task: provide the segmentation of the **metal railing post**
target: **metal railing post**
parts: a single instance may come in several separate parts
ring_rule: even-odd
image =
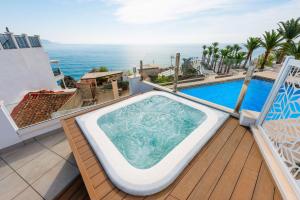
[[[143,62],[144,61],[140,60],[140,80],[143,81]]]
[[[119,97],[118,83],[117,80],[113,80],[111,81],[112,87],[112,88],[114,99],[118,99]]]
[[[31,45],[27,34],[22,34],[23,38],[24,37],[26,42],[28,46],[28,48],[32,48],[32,46]]]
[[[136,76],[136,67],[133,67],[133,74],[135,78]]]
[[[180,57],[180,53],[176,53],[176,63],[174,71],[174,80],[173,87],[174,85],[173,92],[175,92],[177,91],[177,89],[178,75],[179,71]]]
[[[15,37],[12,32],[7,32],[7,35],[10,35],[11,39],[11,41],[12,41],[15,48],[15,49],[19,49],[19,47]]]
[[[5,32],[4,35],[5,35],[10,39],[7,39],[8,45],[9,45],[8,49],[17,49],[19,48],[16,40],[12,32]]]
[[[243,83],[239,96],[234,110],[234,113],[239,113],[239,111],[241,107],[242,103],[247,92],[248,86],[250,82],[255,69],[255,66],[251,65],[253,66],[249,66],[248,70],[246,74],[246,76]]]

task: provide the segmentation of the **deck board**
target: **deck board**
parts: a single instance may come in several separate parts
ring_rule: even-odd
[[[274,195],[273,200],[281,200],[282,199],[280,193],[277,188],[276,186],[274,193]]]
[[[258,200],[263,199],[268,200],[272,200],[274,196],[275,187],[273,183],[273,181],[268,171],[267,166],[263,163],[261,167],[258,179],[256,185],[252,200]]]
[[[56,198],[58,200],[80,200],[89,199],[86,189],[83,182],[82,178],[79,175],[79,177],[75,179],[71,186],[66,189],[63,193]]]
[[[261,168],[262,161],[262,157],[260,155],[258,151],[258,147],[254,144],[251,149],[250,152],[240,176],[238,181],[234,189],[231,199],[236,200],[250,200],[252,197],[253,193],[257,180],[260,168]]]
[[[229,119],[226,124],[227,126],[224,128],[217,134],[212,138],[213,141],[205,151],[201,151],[198,155],[201,154],[200,158],[199,159],[183,178],[176,186],[172,192],[171,195],[179,199],[187,199],[190,194],[202,176],[206,171],[215,157],[219,152],[227,140],[238,125],[237,120],[231,119]]]
[[[210,195],[221,176],[227,164],[237,147],[241,141],[246,131],[244,127],[239,126],[235,130],[231,136],[228,141],[223,147],[205,173],[201,178],[196,186],[190,195],[188,199],[193,199],[197,200],[200,196],[202,200],[203,199],[208,199]]]
[[[125,193],[121,191],[116,188],[113,190],[102,199],[105,200],[122,200],[126,195]]]
[[[210,199],[222,199],[220,198],[228,199],[230,198],[234,188],[237,182],[243,167],[248,156],[254,141],[252,136],[251,133],[247,131],[244,136],[242,140],[228,164],[225,169],[222,175],[212,193],[210,197]]]
[[[62,196],[83,199],[87,198],[87,193],[90,199],[120,200],[125,199],[139,200],[166,199],[172,200],[191,199],[282,199],[264,162],[256,144],[249,130],[239,125],[237,119],[229,118],[217,132],[188,165],[171,185],[159,193],[145,197],[138,197],[127,194],[121,191],[113,185],[107,176],[96,156],[74,119],[70,118],[62,121],[63,126],[81,174],[83,181],[74,182],[70,187]]]

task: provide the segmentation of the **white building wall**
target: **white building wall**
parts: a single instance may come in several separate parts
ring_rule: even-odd
[[[10,104],[15,103],[20,100],[25,93],[29,91],[42,89],[53,90],[62,89],[56,84],[54,75],[53,75],[48,56],[46,52],[41,48],[26,48],[22,49],[5,49],[0,50],[0,100],[4,100],[4,104]]]
[[[17,129],[18,129],[16,125],[10,116],[8,112],[3,104],[3,102],[0,102],[0,149],[2,149],[10,146],[20,142],[21,140],[18,134],[17,133]]]

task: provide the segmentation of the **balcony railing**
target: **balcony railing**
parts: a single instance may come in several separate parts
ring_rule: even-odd
[[[258,125],[262,136],[271,150],[272,154],[276,159],[284,174],[290,184],[300,198],[300,61],[290,58],[286,58],[282,68],[269,96],[263,109],[257,125]]]
[[[25,36],[21,35],[16,35],[14,36],[15,38],[19,48],[29,48],[29,46],[26,40]]]
[[[14,43],[11,35],[9,34],[0,34],[0,42],[4,50],[5,49],[15,49],[16,47],[15,43]]]
[[[36,47],[41,47],[41,44],[38,36],[29,36],[28,38],[30,42],[31,46],[31,47],[35,48]]]
[[[39,37],[40,36],[34,35],[36,36],[27,36],[26,34],[18,35],[14,35],[10,32],[5,32],[7,33],[0,33],[0,50],[5,49],[3,50],[10,49],[15,49],[34,48],[38,48],[42,47]]]

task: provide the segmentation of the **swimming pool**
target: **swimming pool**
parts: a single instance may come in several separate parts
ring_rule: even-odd
[[[187,88],[179,91],[183,93],[195,97],[206,100],[213,103],[217,104],[234,109],[237,100],[241,89],[242,88],[243,80],[236,80],[232,81],[219,83],[209,85],[205,85],[197,87]],[[242,104],[241,109],[245,109],[260,112],[266,100],[273,85],[273,82],[254,78],[251,81],[248,87],[247,93]]]
[[[154,91],[143,94],[134,97],[83,115],[75,118],[105,170],[111,181],[120,189],[127,193],[135,195],[149,195],[160,191],[170,185],[210,138],[211,138],[228,117],[229,115],[225,113],[174,95],[169,93]]]

